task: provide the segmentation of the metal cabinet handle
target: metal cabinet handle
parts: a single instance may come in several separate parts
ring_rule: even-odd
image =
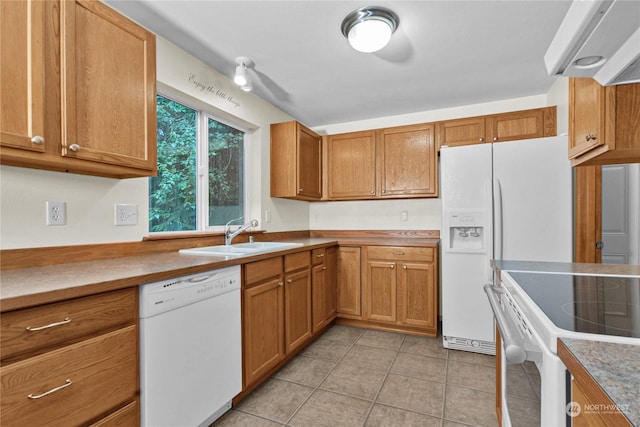
[[[36,144],[40,145],[44,143],[45,139],[41,136],[36,135],[31,138],[31,142],[34,144]]]
[[[484,138],[479,138],[479,142],[484,142]]]
[[[406,270],[407,270],[407,266],[405,265],[403,265],[403,269]]]
[[[593,140],[595,141],[597,139],[595,134],[589,134],[585,135],[585,138],[587,142]]]
[[[284,284],[282,281],[280,282],[278,282],[278,286],[283,286]]]
[[[37,395],[31,394],[28,395],[28,398],[33,399],[39,399],[46,396],[61,390],[71,385],[72,381],[69,379],[67,379],[64,384],[47,391],[43,393]]]
[[[287,278],[287,283],[292,283],[292,279],[290,277],[288,280]]]
[[[321,269],[323,270],[327,270],[327,267],[325,266]]]
[[[386,192],[385,188],[384,190],[383,188],[382,193],[385,194]]]
[[[46,325],[38,327],[32,327],[30,326],[26,327],[26,330],[31,332],[36,331],[38,331],[58,326],[66,324],[71,322],[71,318],[67,317],[62,321],[56,322]]]
[[[303,189],[301,188],[299,188],[298,192],[301,193],[303,192]]]
[[[80,150],[80,146],[77,144],[71,144],[69,147],[70,150],[76,152]]]
[[[498,137],[494,137],[493,140],[494,141],[498,141]]]
[[[375,191],[374,190],[370,190],[370,194],[373,194],[371,195],[375,194]]]
[[[395,264],[391,264],[390,267],[392,269],[396,268],[395,267]]]
[[[406,254],[403,252],[394,252],[393,255],[400,256],[402,256]]]
[[[324,254],[318,254],[315,256],[319,258],[324,257]]]

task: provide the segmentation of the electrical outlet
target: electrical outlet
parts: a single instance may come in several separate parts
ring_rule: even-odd
[[[58,202],[46,201],[46,224],[49,226],[57,226],[66,225],[66,202]]]
[[[114,214],[115,218],[114,224],[117,226],[133,225],[137,225],[138,221],[138,206],[134,204],[115,204]]]

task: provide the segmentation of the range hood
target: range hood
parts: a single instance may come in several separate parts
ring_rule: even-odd
[[[602,85],[611,85],[640,82],[640,2],[625,0],[574,0],[571,5],[544,57],[547,70],[550,75],[561,75],[573,77],[592,77]]]

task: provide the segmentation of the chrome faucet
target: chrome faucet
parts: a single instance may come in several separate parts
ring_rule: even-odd
[[[259,223],[254,219],[249,223],[241,226],[232,233],[231,230],[230,223],[243,219],[242,215],[241,217],[231,220],[225,224],[225,245],[227,246],[231,245],[232,239],[242,232],[250,228],[257,227]]]

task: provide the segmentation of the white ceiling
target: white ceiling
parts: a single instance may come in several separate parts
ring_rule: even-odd
[[[556,79],[546,74],[543,56],[570,5],[569,1],[333,1],[277,1],[105,0],[113,7],[231,78],[234,72],[236,56],[245,56],[255,60],[254,93],[309,126],[317,126],[484,102],[545,93]],[[368,5],[385,6],[399,14],[399,27],[388,46],[375,54],[363,54],[352,49],[340,31],[341,22],[348,13],[359,7]]]

